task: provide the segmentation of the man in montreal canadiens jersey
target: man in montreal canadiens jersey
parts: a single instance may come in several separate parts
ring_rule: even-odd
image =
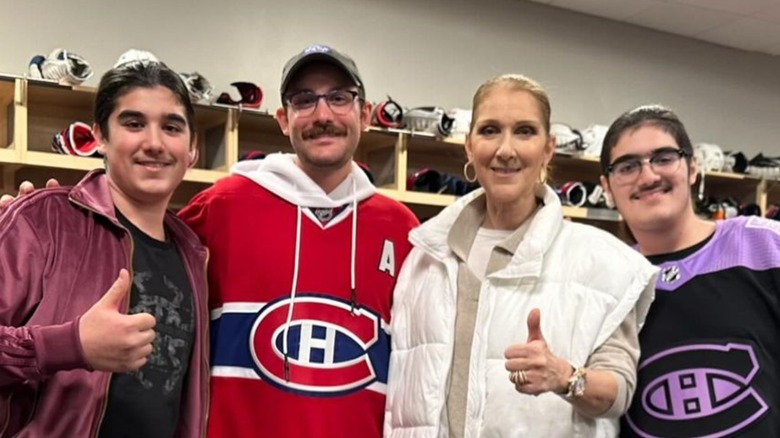
[[[281,90],[283,106],[275,113],[283,133],[289,137],[295,154],[271,154],[264,159],[238,162],[228,176],[195,197],[180,214],[210,249],[209,274],[212,335],[212,380],[208,436],[221,438],[266,437],[381,437],[390,346],[388,332],[392,293],[398,271],[410,248],[406,234],[419,223],[412,213],[401,204],[377,193],[363,171],[352,159],[362,132],[368,125],[372,109],[353,59],[327,46],[312,45],[292,58],[283,69]]]
[[[690,186],[696,182],[698,168],[690,141],[683,125],[673,112],[661,106],[645,106],[625,113],[612,124],[605,138],[601,157],[602,183],[636,239],[638,249],[660,268],[655,299],[640,335],[642,353],[638,371],[638,382],[632,405],[621,424],[621,437],[699,437],[780,437],[780,318],[780,223],[757,217],[741,217],[713,223],[696,217],[691,204]]]

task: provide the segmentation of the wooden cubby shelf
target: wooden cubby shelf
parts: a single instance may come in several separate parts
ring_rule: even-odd
[[[1,193],[15,193],[19,182],[28,179],[41,187],[49,177],[56,177],[66,185],[77,181],[85,171],[104,166],[101,159],[61,155],[51,151],[52,136],[76,121],[91,123],[95,88],[64,86],[48,81],[33,80],[11,75],[0,75],[0,170],[2,177]],[[411,191],[406,188],[407,178],[424,167],[461,177],[465,158],[463,137],[442,139],[425,132],[414,132],[402,129],[385,129],[371,126],[362,136],[355,158],[370,167],[380,193],[407,204],[422,218],[430,217],[455,200],[455,196]],[[195,108],[199,157],[196,167],[188,171],[173,200],[173,208],[182,206],[194,195],[219,179],[227,176],[230,168],[245,153],[259,150],[266,153],[293,152],[288,138],[284,136],[273,115],[267,111],[241,108],[217,104],[210,105],[196,104]],[[706,192],[723,198],[730,197],[740,202],[755,202],[765,211],[768,204],[780,201],[780,182],[763,180],[747,175],[713,172],[705,176]],[[556,154],[552,164],[551,181],[556,184],[572,181],[599,182],[599,157]],[[604,208],[583,208],[564,206],[563,214],[574,220],[582,220],[620,234],[622,220],[616,211]]]

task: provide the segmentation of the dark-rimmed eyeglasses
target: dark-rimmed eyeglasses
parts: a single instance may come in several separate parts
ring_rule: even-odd
[[[300,115],[305,116],[312,114],[319,103],[320,99],[324,99],[331,111],[336,114],[343,115],[347,114],[351,109],[353,103],[360,93],[352,90],[336,89],[323,94],[318,94],[308,91],[303,91],[292,94],[286,97],[286,101],[292,109]]]
[[[635,181],[639,176],[645,162],[647,162],[653,172],[659,175],[668,175],[677,171],[683,158],[691,155],[684,150],[672,147],[667,147],[655,150],[648,156],[642,157],[635,155],[625,155],[617,159],[606,168],[608,174],[613,178],[616,183],[629,183]]]

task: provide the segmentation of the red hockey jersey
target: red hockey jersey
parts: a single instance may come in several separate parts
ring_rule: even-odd
[[[375,189],[355,164],[349,177],[332,193],[326,194],[294,164],[292,156],[277,154],[260,161],[239,162],[232,175],[195,197],[180,214],[210,249],[209,273],[211,320],[211,403],[208,436],[221,438],[266,437],[381,437],[390,346],[388,329],[394,281],[410,248],[406,234],[419,222],[402,204],[375,193]]]

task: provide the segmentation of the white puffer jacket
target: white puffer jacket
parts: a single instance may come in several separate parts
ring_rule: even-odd
[[[532,437],[536,438],[613,437],[617,435],[618,421],[613,419],[592,419],[581,416],[560,396],[548,393],[535,397],[518,393],[509,380],[503,351],[510,345],[525,342],[527,338],[527,314],[534,308],[541,308],[541,328],[551,352],[577,366],[584,366],[590,354],[614,332],[633,308],[637,308],[637,324],[641,328],[654,294],[656,269],[641,255],[610,234],[596,228],[563,220],[561,205],[555,193],[547,186],[544,196],[544,205],[536,214],[509,264],[505,268],[487,276],[481,287],[470,360],[465,437]],[[392,350],[384,433],[389,438],[437,438],[449,436],[446,401],[455,327],[458,262],[447,243],[451,227],[465,206],[483,193],[481,189],[462,198],[410,234],[414,248],[404,263],[395,289],[391,328]]]

